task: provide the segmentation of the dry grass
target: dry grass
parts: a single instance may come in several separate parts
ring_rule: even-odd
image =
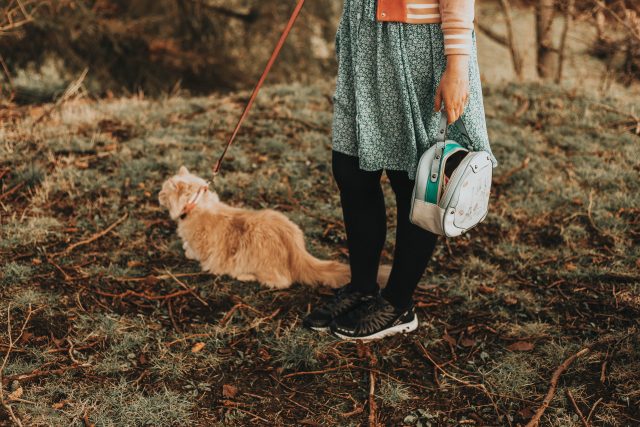
[[[171,97],[155,101],[134,98],[105,101],[71,100],[34,127],[40,107],[14,109],[0,128],[0,281],[0,351],[7,352],[5,315],[9,302],[14,325],[24,320],[29,304],[36,310],[5,368],[5,391],[23,389],[22,399],[9,402],[26,425],[226,425],[269,424],[361,425],[368,417],[369,366],[362,348],[300,329],[300,320],[310,304],[318,303],[326,292],[297,286],[281,291],[265,291],[256,284],[241,284],[227,278],[198,275],[198,265],[184,258],[172,224],[156,202],[159,184],[183,163],[205,176],[222,145],[247,93],[195,98]],[[609,111],[587,96],[549,86],[487,86],[486,105],[493,149],[499,161],[490,216],[472,234],[441,244],[417,294],[421,326],[413,337],[396,337],[369,346],[378,360],[375,391],[379,420],[386,425],[516,424],[526,422],[541,402],[553,370],[568,356],[607,333],[619,338],[575,362],[560,380],[558,392],[543,420],[545,425],[579,425],[564,390],[570,388],[583,414],[592,411],[592,425],[632,425],[640,422],[640,342],[637,334],[627,335],[638,326],[640,231],[638,225],[640,153],[637,136],[617,126],[631,105],[616,103]],[[344,259],[345,240],[338,197],[330,169],[331,84],[276,86],[266,88],[214,185],[224,201],[253,208],[272,207],[285,212],[305,230],[311,251],[319,256]],[[169,299],[147,299],[126,291],[158,297],[182,289],[164,272],[167,268],[196,290],[208,307],[189,294]],[[104,235],[65,254],[64,249],[104,231],[127,213],[126,219]],[[434,373],[434,365],[417,349],[415,338],[451,377]],[[224,326],[219,323],[238,302],[252,308],[237,308]],[[388,261],[393,245],[393,232],[383,254]],[[383,183],[391,208],[393,204],[388,183]]]

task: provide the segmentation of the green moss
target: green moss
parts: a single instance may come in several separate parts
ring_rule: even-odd
[[[26,219],[16,219],[3,226],[0,232],[2,235],[0,242],[0,248],[12,248],[16,247],[36,245],[60,236],[60,230],[61,224],[58,219],[50,217],[31,217]]]
[[[33,274],[34,274],[33,267],[29,265],[22,264],[15,262],[10,262],[0,268],[0,284],[7,285],[17,285],[21,284],[26,283]]]

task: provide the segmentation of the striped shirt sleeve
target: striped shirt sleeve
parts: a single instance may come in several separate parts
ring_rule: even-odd
[[[474,0],[440,0],[441,24],[444,36],[445,55],[457,54],[468,55],[471,53],[472,41],[472,35],[474,15]]]

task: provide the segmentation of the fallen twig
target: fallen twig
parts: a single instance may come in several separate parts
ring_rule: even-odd
[[[33,122],[32,127],[34,127],[44,119],[50,116],[53,112],[76,94],[82,86],[82,84],[87,74],[89,69],[85,68],[78,78],[70,84],[60,98],[46,111],[41,115]]]
[[[185,289],[189,291],[194,297],[204,305],[208,307],[210,305],[198,295],[193,288],[191,288],[181,281],[167,269],[166,272],[169,277],[170,277],[177,283]]]
[[[11,170],[10,168],[5,168],[0,171],[0,179],[4,178],[4,176],[8,174]]]
[[[65,255],[73,251],[77,247],[92,243],[105,235],[111,231],[120,224],[128,217],[128,213],[125,213],[122,217],[105,229],[95,234],[88,238],[70,245],[64,251],[51,255],[54,257],[61,255]]]
[[[610,336],[595,342],[585,347],[565,360],[554,372],[551,378],[549,388],[542,403],[530,421],[526,425],[526,427],[534,427],[538,425],[541,418],[549,405],[555,394],[560,376],[570,367],[575,360],[589,353],[593,347],[607,343],[614,339]],[[616,342],[620,342],[635,333],[635,329],[634,329]],[[588,422],[593,411],[598,403],[597,401],[586,420]]]
[[[88,415],[88,410],[85,410],[85,412],[83,416],[83,420],[85,427],[93,427],[96,425],[92,423],[91,422]]]
[[[502,417],[502,416],[492,395],[489,391],[484,384],[480,384],[472,383],[468,381],[460,379],[456,377],[449,373],[437,363],[423,345],[418,340],[414,340],[414,343],[420,351],[433,365],[435,369],[440,371],[444,376],[453,380],[465,386],[477,389],[484,393],[489,399],[498,417]],[[512,424],[507,417],[510,425]]]
[[[9,101],[10,103],[13,99],[15,94],[15,90],[13,82],[13,80],[6,64],[1,54],[0,57],[0,66],[2,66],[2,69],[5,75],[8,85],[10,89]],[[0,173],[0,179],[4,174],[5,173]]]
[[[172,300],[168,298],[167,303],[168,313],[172,324],[175,330],[179,333],[182,333],[181,329],[175,319],[173,313],[173,307]]]
[[[115,294],[94,289],[92,291],[100,295],[113,298],[123,298],[129,296],[134,296],[145,299],[154,301],[155,300],[164,300],[169,299],[188,294],[190,294],[189,290],[184,290],[178,291],[165,295],[149,295],[131,290],[128,290],[119,294]]]
[[[527,168],[530,161],[530,157],[526,157],[522,162],[520,166],[513,168],[502,175],[497,177],[493,180],[495,185],[501,185],[505,183],[510,177],[519,172]]]
[[[269,315],[265,317],[256,319],[251,323],[250,328],[251,329],[257,328],[259,325],[266,321],[267,321],[271,320],[281,312],[281,308],[277,308],[276,310]]]
[[[220,326],[224,327],[231,317],[236,310],[243,308],[247,308],[255,312],[255,313],[262,314],[259,311],[252,307],[244,303],[237,303],[228,311],[220,322]]]
[[[29,304],[27,316],[22,325],[19,334],[15,340],[12,337],[11,314],[11,303],[9,303],[7,309],[7,332],[9,344],[1,365],[0,366],[0,403],[6,410],[12,422],[16,425],[21,427],[22,423],[21,421],[14,412],[12,407],[4,398],[3,377],[3,373],[15,343],[21,339],[28,323],[32,315],[33,311],[30,304]]]
[[[596,408],[603,400],[603,398],[601,397],[595,402],[590,411],[586,419],[587,423],[588,422],[590,421],[591,417],[594,413]]]
[[[622,111],[619,109],[603,103],[593,103],[592,105],[613,113],[627,117],[629,121],[624,120],[615,124],[615,126],[623,125],[628,126],[627,130],[632,131],[635,135],[640,135],[640,117],[639,117],[633,113],[629,112]]]
[[[572,404],[582,423],[584,427],[590,427],[589,423],[588,423],[578,406],[570,390],[566,388],[566,394]]]
[[[348,368],[350,368],[354,367],[354,365],[350,363],[349,364],[342,366],[335,367],[322,370],[310,371],[306,371],[290,373],[283,376],[282,378],[289,378],[302,375],[317,375]]]
[[[232,410],[236,410],[245,413],[254,417],[254,419],[258,419],[268,424],[272,424],[268,420],[256,414],[246,410],[240,408],[236,406],[235,406],[231,408],[224,407]]]
[[[595,4],[596,4],[604,10],[605,10],[620,24],[626,29],[627,29],[630,35],[639,41],[640,41],[640,33],[637,33],[635,28],[634,28],[626,21],[622,18],[603,2],[599,0],[593,0]]]
[[[7,33],[30,23],[33,21],[33,16],[26,10],[24,6],[21,2],[17,2],[17,6],[13,6],[11,1],[9,8],[6,8],[1,11],[0,20],[0,35]],[[23,14],[22,18],[18,20],[13,20],[13,15],[19,11]]]
[[[369,427],[375,427],[378,425],[377,420],[377,405],[375,399],[375,395],[376,373],[375,367],[377,364],[377,359],[369,345],[363,344],[365,349],[365,353],[369,361],[369,368],[371,368],[369,372],[369,393],[368,397],[369,407],[369,412],[368,421]]]
[[[350,411],[341,413],[339,413],[340,416],[344,418],[348,418],[355,415],[362,413],[364,410],[363,406],[354,401],[354,409]]]
[[[17,184],[9,190],[2,194],[0,194],[0,201],[4,199],[14,193],[25,185],[25,183],[23,182]]]
[[[546,410],[554,396],[557,388],[557,384],[560,377],[571,365],[576,359],[589,353],[593,345],[591,345],[582,349],[565,360],[554,372],[551,378],[549,388],[541,406],[538,409],[532,418],[526,426],[527,427],[536,427],[539,423],[540,419]]]
[[[124,277],[108,276],[112,279],[118,282],[146,282],[150,280],[158,280],[171,279],[172,277],[167,274],[161,274],[159,275],[150,275],[142,277]],[[173,277],[191,277],[209,275],[209,273],[205,272],[196,272],[192,273],[180,273],[172,274]],[[155,269],[154,271],[163,271]]]
[[[74,364],[72,365],[56,369],[44,371],[37,369],[29,373],[25,374],[20,374],[0,379],[5,384],[11,381],[16,380],[22,382],[34,379],[39,377],[51,375],[59,375],[69,370],[75,369],[88,366],[86,364],[80,365]]]

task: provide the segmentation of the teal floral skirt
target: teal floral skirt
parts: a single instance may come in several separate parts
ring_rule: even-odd
[[[345,0],[335,40],[338,72],[333,102],[332,149],[359,158],[359,168],[366,170],[407,170],[410,179],[414,179],[419,158],[435,141],[439,123],[439,113],[434,112],[435,93],[446,66],[443,35],[440,24],[414,24],[395,22],[377,22],[375,18],[376,0]],[[472,150],[489,151],[495,168],[497,162],[491,151],[486,126],[474,33],[469,73],[470,83],[470,96],[462,118],[472,141],[465,143],[454,126],[449,127],[449,138],[459,141]]]

